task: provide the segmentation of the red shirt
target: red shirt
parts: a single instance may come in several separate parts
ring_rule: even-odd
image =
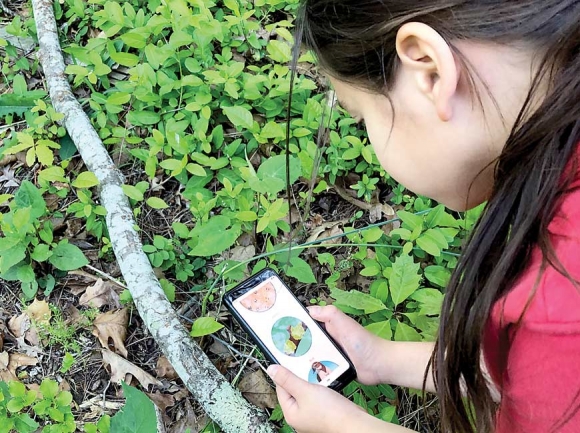
[[[542,259],[540,249],[536,248],[533,252],[530,264],[511,291],[494,306],[484,337],[484,352],[486,363],[493,381],[501,388],[502,398],[497,416],[496,433],[573,433],[580,433],[580,285],[577,289],[569,280],[549,265],[542,274],[536,291],[517,331],[510,334],[511,344],[503,377],[499,380],[499,340],[500,318],[503,314],[502,327],[517,323],[536,283]],[[560,203],[556,216],[549,226],[552,245],[561,264],[575,280],[580,281],[580,189],[567,194]],[[572,186],[580,188],[580,177]]]

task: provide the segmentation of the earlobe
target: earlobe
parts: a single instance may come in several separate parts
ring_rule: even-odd
[[[403,25],[398,32],[396,42],[397,53],[402,64],[415,78],[419,91],[432,101],[438,117],[443,121],[449,121],[453,116],[453,106],[452,102],[457,90],[460,72],[451,48],[438,32],[426,24],[411,22]]]

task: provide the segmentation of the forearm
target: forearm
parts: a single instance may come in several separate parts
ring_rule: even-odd
[[[382,340],[378,348],[378,353],[376,357],[376,367],[377,375],[381,383],[385,383],[422,390],[425,371],[429,362],[434,347],[434,343],[419,342],[401,342]],[[435,392],[433,377],[431,368],[429,368],[429,372],[426,383],[426,392]]]

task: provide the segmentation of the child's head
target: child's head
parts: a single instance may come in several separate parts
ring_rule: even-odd
[[[371,143],[386,171],[409,189],[435,199],[454,209],[465,209],[487,200],[487,205],[447,287],[433,359],[435,380],[440,397],[442,425],[445,431],[471,432],[474,428],[462,396],[465,389],[477,416],[475,431],[492,431],[495,408],[481,364],[481,349],[484,330],[493,305],[508,292],[527,265],[532,246],[539,246],[546,262],[552,250],[547,226],[556,212],[558,199],[567,186],[562,176],[580,141],[580,0],[303,0],[298,21],[303,30],[303,41],[317,56],[321,69],[329,76],[340,100],[353,115],[365,121]],[[505,367],[510,342],[499,354]]]
[[[314,50],[322,69],[329,77],[341,103],[353,116],[364,120],[372,144],[381,163],[390,175],[414,192],[433,198],[456,210],[474,206],[488,199],[493,187],[493,163],[500,155],[527,96],[550,41],[566,21],[566,10],[577,1],[473,1],[443,0],[434,1],[328,0],[305,0],[302,11],[305,44]],[[573,16],[568,16],[570,25],[575,24]]]

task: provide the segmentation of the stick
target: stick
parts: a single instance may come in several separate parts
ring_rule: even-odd
[[[266,414],[245,400],[219,372],[183,326],[165,295],[142,248],[138,234],[133,228],[135,223],[129,202],[122,190],[124,179],[107,152],[102,142],[72,92],[67,79],[51,0],[32,0],[39,42],[39,57],[45,76],[51,100],[55,110],[64,114],[63,122],[89,170],[95,174],[100,183],[99,188],[101,202],[107,211],[106,221],[115,255],[126,283],[141,317],[154,338],[184,383],[209,416],[227,433],[274,433],[274,427],[268,423]]]

